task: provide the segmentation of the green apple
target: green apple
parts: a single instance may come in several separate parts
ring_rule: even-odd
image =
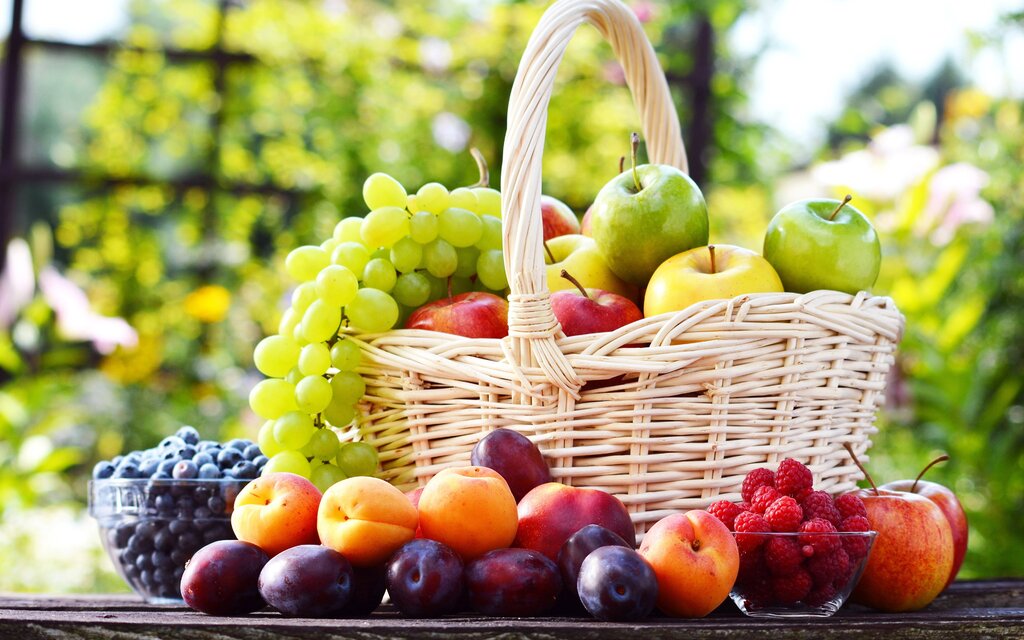
[[[645,286],[653,273],[663,261],[681,252],[707,244],[709,236],[707,207],[700,189],[685,173],[669,165],[635,165],[635,149],[638,139],[634,137],[633,166],[608,182],[597,195],[591,212],[589,233],[593,237],[613,272],[624,280],[638,286]]]
[[[881,260],[881,250],[877,233],[864,214],[849,204],[852,196],[847,196],[842,202],[831,199],[810,199],[798,201],[785,206],[773,217],[766,232],[763,254],[779,274],[786,291],[801,293],[822,289],[830,289],[853,294],[872,287],[878,276]]]
[[[575,289],[575,285],[560,276],[563,269],[572,274],[586,288],[602,289],[635,300],[637,296],[637,288],[619,278],[609,267],[593,239],[579,234],[568,234],[553,238],[545,243],[548,254],[546,258],[546,272],[549,291],[553,292],[566,289]]]

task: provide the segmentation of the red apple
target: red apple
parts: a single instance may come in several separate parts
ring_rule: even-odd
[[[925,472],[935,464],[949,458],[944,455],[929,463],[915,480],[900,480],[883,484],[878,488],[919,494],[927,498],[936,504],[943,513],[951,527],[954,551],[952,568],[945,586],[949,585],[955,578],[964,560],[968,541],[968,526],[966,514],[961,504],[952,490],[938,483],[920,480]]]
[[[643,318],[643,314],[634,302],[620,295],[594,288],[585,288],[565,270],[561,270],[561,276],[571,281],[577,288],[557,291],[551,294],[551,303],[554,314],[560,323],[565,334],[571,336],[612,331]]]
[[[591,237],[591,229],[593,205],[590,205],[584,215],[580,224],[580,234]]]
[[[557,482],[549,482],[533,489],[523,497],[518,506],[518,529],[514,546],[535,550],[557,562],[558,553],[567,539],[586,525],[596,524],[609,529],[631,543],[635,542],[635,531],[628,512],[620,500],[607,492],[596,489],[571,487]]]
[[[411,315],[404,326],[409,329],[419,329],[443,332],[474,338],[502,338],[508,334],[508,304],[506,300],[493,294],[484,292],[468,292],[450,297],[446,297],[419,307]]]
[[[580,233],[580,223],[573,211],[566,204],[555,198],[545,195],[541,195],[541,210],[543,225],[543,239],[546,241],[558,236]]]
[[[646,533],[639,552],[654,570],[658,583],[657,607],[666,615],[678,617],[702,617],[714,610],[725,600],[734,584],[739,571],[739,553],[734,536],[722,522],[706,511],[692,510],[687,512],[669,515],[658,522]]]

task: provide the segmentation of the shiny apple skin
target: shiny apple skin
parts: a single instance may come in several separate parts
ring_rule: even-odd
[[[580,222],[569,206],[552,196],[541,195],[541,210],[543,229],[543,236],[545,241],[563,235],[580,234]]]
[[[551,294],[552,309],[566,336],[572,336],[613,331],[643,318],[643,314],[634,302],[620,295],[598,289],[588,288],[586,297],[577,289],[569,289],[555,292]]]
[[[950,524],[953,536],[954,552],[952,570],[946,584],[947,588],[956,577],[963,563],[968,544],[968,534],[969,530],[967,516],[960,502],[952,490],[938,483],[923,480],[919,480],[913,492],[926,497],[937,505],[946,517]],[[910,492],[914,484],[914,480],[900,480],[880,485],[881,489]]]
[[[443,332],[473,338],[501,338],[508,335],[508,304],[506,300],[493,294],[482,292],[467,292],[448,298],[444,298],[420,307],[411,314],[405,325],[406,329],[417,329]]]

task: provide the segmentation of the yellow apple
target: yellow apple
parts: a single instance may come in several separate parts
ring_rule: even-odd
[[[568,234],[553,238],[545,243],[551,255],[545,255],[548,286],[550,292],[577,288],[571,282],[561,277],[560,272],[564,269],[580,282],[586,288],[601,289],[635,300],[637,296],[637,288],[616,276],[609,267],[593,239],[579,234]]]
[[[649,317],[664,313],[678,311],[704,300],[727,299],[747,293],[778,292],[784,291],[780,278],[772,266],[763,257],[752,251],[732,245],[713,245],[692,249],[678,254],[661,263],[652,276],[647,288],[644,301],[644,316]]]

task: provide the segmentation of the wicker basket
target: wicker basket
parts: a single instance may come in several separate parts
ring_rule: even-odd
[[[424,482],[444,467],[468,464],[472,446],[487,432],[499,427],[515,429],[533,439],[545,453],[555,478],[566,484],[604,489],[623,499],[640,534],[665,514],[706,506],[717,499],[738,500],[741,480],[749,470],[792,456],[810,465],[818,488],[839,492],[853,487],[859,475],[842,446],[849,442],[862,454],[870,444],[875,414],[904,321],[891,299],[821,290],[807,294],[758,294],[701,303],[683,311],[644,319],[611,333],[565,338],[551,310],[544,267],[539,199],[546,115],[558,64],[573,33],[581,23],[591,22],[614,47],[639,111],[651,161],[687,168],[678,120],[662,70],[634,14],[617,0],[559,0],[544,14],[523,55],[510,100],[501,181],[505,258],[510,284],[509,338],[475,339],[424,331],[403,330],[354,337],[363,348],[367,386],[360,436],[379,448],[386,478],[404,489]]]

